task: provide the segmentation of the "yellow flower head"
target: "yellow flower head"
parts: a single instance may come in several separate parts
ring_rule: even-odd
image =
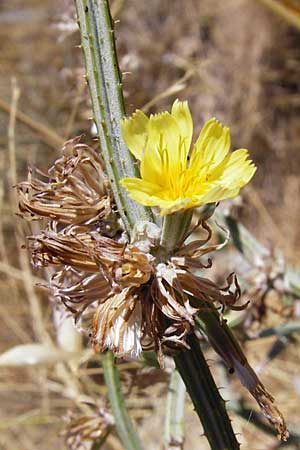
[[[248,159],[248,152],[245,148],[229,153],[231,142],[230,131],[228,127],[224,127],[214,118],[207,121],[194,145],[189,158],[191,142],[193,133],[193,122],[187,102],[181,102],[176,100],[172,107],[171,113],[165,112],[147,117],[142,111],[138,110],[128,119],[124,119],[121,124],[124,139],[129,149],[140,162],[140,170],[141,178],[123,178],[120,183],[128,192],[129,196],[138,202],[146,206],[159,206],[162,216],[187,209],[233,197],[239,193],[240,188],[247,184],[254,175],[256,168],[252,161]]]

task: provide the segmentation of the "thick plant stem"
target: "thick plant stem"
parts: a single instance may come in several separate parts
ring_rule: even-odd
[[[165,429],[165,449],[168,450],[182,449],[184,440],[184,412],[186,392],[186,387],[180,375],[176,369],[172,372],[168,390],[166,410]]]
[[[225,402],[221,397],[202,352],[199,343],[193,334],[188,337],[187,342],[191,350],[182,351],[175,356],[175,360],[176,366],[184,381],[197,413],[201,421],[204,431],[204,433],[208,440],[212,450],[238,450],[240,447],[233,430],[225,406]]]
[[[130,199],[119,184],[119,180],[125,176],[130,177],[137,176],[137,167],[123,140],[120,127],[121,120],[125,114],[120,73],[116,56],[113,25],[107,0],[75,0],[81,36],[81,45],[85,56],[86,76],[93,107],[94,117],[98,132],[102,154],[118,211],[129,235],[135,223],[140,220],[152,220],[151,210],[146,208]]]
[[[125,450],[142,450],[142,447],[136,434],[124,404],[124,399],[120,387],[120,382],[119,373],[115,365],[113,353],[111,351],[107,351],[103,356],[102,361],[104,373],[104,376],[108,391],[108,396],[115,420],[115,425],[120,439],[123,445]]]

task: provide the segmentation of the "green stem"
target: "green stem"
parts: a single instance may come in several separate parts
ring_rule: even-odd
[[[168,391],[167,400],[166,410],[165,429],[165,448],[168,449],[170,448],[175,449],[175,448],[182,449],[183,444],[184,440],[184,412],[186,388],[184,383],[180,375],[177,370],[174,370],[171,375]]]
[[[184,381],[197,413],[201,421],[204,431],[212,450],[238,450],[240,447],[233,430],[225,406],[225,402],[221,397],[202,352],[199,343],[194,335],[190,335],[187,340],[190,350],[182,351],[175,356],[175,360],[176,366]]]
[[[130,199],[119,184],[119,180],[124,177],[133,177],[138,176],[138,169],[133,157],[124,143],[121,132],[120,123],[125,114],[121,80],[116,54],[113,25],[107,0],[75,0],[81,36],[81,44],[84,53],[86,69],[86,77],[89,87],[94,113],[94,117],[98,132],[102,154],[118,211],[124,224],[125,228],[129,235],[137,220],[146,220],[151,221],[152,217],[151,210],[146,208]]]
[[[160,244],[167,252],[172,252],[176,248],[180,246],[185,237],[187,233],[192,219],[193,213],[193,209],[182,212],[178,212],[164,217],[162,233]]]
[[[124,404],[124,398],[121,391],[119,373],[116,367],[113,354],[111,351],[107,351],[103,356],[102,361],[105,381],[108,391],[108,396],[115,420],[115,424],[118,435],[123,445],[125,450],[142,450],[142,447],[140,443]]]

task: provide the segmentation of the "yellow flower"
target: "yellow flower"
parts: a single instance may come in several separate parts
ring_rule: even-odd
[[[121,124],[124,139],[129,149],[140,162],[140,170],[141,178],[123,178],[120,183],[128,192],[129,196],[138,202],[146,206],[159,206],[162,216],[187,209],[233,197],[239,193],[240,188],[247,184],[254,175],[256,168],[252,161],[248,159],[248,152],[245,148],[229,153],[231,142],[230,131],[228,127],[224,127],[214,118],[207,121],[194,145],[190,155],[190,150],[193,132],[193,122],[187,102],[181,102],[176,100],[172,107],[171,113],[165,112],[147,117],[142,111],[138,110],[128,119],[124,119]]]

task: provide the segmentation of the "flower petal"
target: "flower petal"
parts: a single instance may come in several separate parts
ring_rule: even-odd
[[[185,198],[171,199],[168,191],[163,191],[154,184],[138,178],[125,178],[121,180],[121,185],[127,190],[130,197],[139,203],[145,206],[159,206],[161,215],[162,216],[173,213],[173,212],[190,208],[194,206],[198,206],[199,202],[197,198]]]
[[[150,182],[160,184],[163,180],[168,181],[169,177],[181,170],[183,170],[181,158],[182,157],[180,141],[180,129],[174,117],[169,112],[165,112],[157,115],[150,116],[148,128],[148,138],[140,169],[142,178]]]
[[[178,125],[180,130],[180,134],[184,141],[184,149],[183,153],[185,153],[184,158],[185,163],[190,147],[193,134],[193,123],[191,114],[188,105],[187,101],[182,102],[176,99],[172,107],[171,114],[175,119]]]
[[[221,185],[218,185],[213,188],[203,195],[198,196],[198,206],[206,204],[215,203],[225,199],[232,198],[238,195],[240,189],[239,188],[235,188],[233,189],[227,188]]]
[[[199,205],[198,199],[194,198],[181,198],[172,201],[168,201],[162,202],[161,200],[159,204],[160,210],[160,214],[161,216],[165,216],[176,212],[177,211],[181,211],[195,207]]]
[[[203,170],[207,171],[221,163],[226,156],[230,148],[231,140],[230,131],[228,127],[223,127],[214,117],[213,119],[208,120],[201,131],[193,150],[190,163],[190,170],[192,170],[194,174],[200,175]]]
[[[209,180],[212,187],[205,194],[199,195],[199,200],[201,204],[212,203],[237,196],[241,188],[249,182],[256,172],[256,168],[252,161],[247,159],[248,155],[248,151],[245,149],[239,149],[229,155],[224,162],[211,173]]]
[[[135,178],[123,178],[120,183],[122,187],[123,187],[128,191],[128,195],[133,199],[138,202],[146,206],[155,206],[158,204],[153,198],[159,191],[159,187],[155,184],[149,182],[143,179]]]
[[[216,118],[210,118],[204,125],[195,144],[195,147],[200,148],[202,148],[206,140],[210,138],[210,137],[214,137],[217,138],[221,136],[222,130],[222,126],[221,126]]]
[[[141,110],[137,110],[130,118],[121,120],[121,128],[123,137],[129,149],[134,156],[139,160],[143,159],[142,158],[143,151],[145,147],[147,138],[147,128],[149,119]]]
[[[168,112],[163,112],[155,115],[151,115],[149,119],[148,131],[149,135],[148,146],[146,146],[152,148],[154,147],[175,149],[178,145],[180,134],[180,130],[178,125],[176,121],[172,115]]]
[[[252,161],[247,159],[249,155],[248,151],[245,149],[239,149],[230,154],[226,159],[225,166],[222,175],[220,179],[220,183],[224,186],[231,186],[229,188],[242,187],[250,181],[256,171],[256,167]]]

